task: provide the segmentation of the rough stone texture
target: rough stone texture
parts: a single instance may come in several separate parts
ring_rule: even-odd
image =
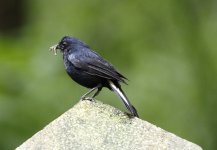
[[[201,150],[202,148],[173,134],[166,131],[147,122],[137,118],[130,118],[125,114],[115,108],[97,101],[95,102],[85,101],[81,101],[68,111],[52,122],[43,129],[37,133],[17,148],[17,150]]]

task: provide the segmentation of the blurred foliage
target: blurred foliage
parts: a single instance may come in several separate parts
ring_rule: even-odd
[[[129,78],[129,86],[122,86],[142,118],[201,146],[205,149],[217,149],[217,120],[215,116],[217,112],[217,41],[217,1],[211,0],[204,1],[188,0],[179,1],[167,0],[161,1],[125,0],[115,1],[95,0],[91,1],[83,0],[69,0],[55,1],[34,0],[32,1],[24,1],[23,9],[25,21],[20,28],[9,33],[5,32],[0,32],[0,129],[0,149],[13,149],[19,145],[51,121],[73,106],[87,90],[71,81],[64,69],[61,55],[53,56],[48,50],[50,46],[58,42],[63,35],[72,35],[79,38],[87,43],[94,49],[111,62],[125,75]],[[97,98],[126,111],[116,96],[105,88]]]

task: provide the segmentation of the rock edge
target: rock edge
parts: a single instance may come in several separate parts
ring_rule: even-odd
[[[164,130],[138,118],[134,118],[130,117],[119,110],[111,106],[102,103],[98,101],[93,102],[89,101],[80,101],[76,105],[56,119],[49,124],[43,129],[35,134],[16,149],[17,150],[86,150],[202,150],[202,148],[195,144],[190,142]]]

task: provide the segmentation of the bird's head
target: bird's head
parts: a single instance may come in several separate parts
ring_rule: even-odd
[[[50,47],[50,51],[52,51],[56,56],[57,54],[57,50],[60,50],[60,52],[63,52],[72,48],[78,45],[88,47],[87,45],[78,39],[77,39],[73,37],[68,36],[64,36],[60,41],[59,43],[55,45]]]

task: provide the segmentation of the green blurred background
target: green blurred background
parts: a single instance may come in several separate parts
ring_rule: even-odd
[[[71,35],[79,38],[87,43],[95,50],[116,66],[130,80],[128,86],[123,85],[123,88],[132,102],[138,110],[141,118],[175,134],[200,145],[205,149],[213,150],[217,149],[217,50],[217,1],[211,0],[204,1],[188,0],[166,0],[162,1],[126,0],[108,0],[72,0],[51,1],[39,0],[28,1],[24,0],[2,0],[0,6],[0,150],[13,149],[19,145],[51,121],[73,106],[87,90],[71,81],[64,69],[61,55],[55,56],[48,51],[49,47],[59,41],[62,36]],[[126,111],[123,105],[114,94],[105,88],[97,98],[97,99]]]

